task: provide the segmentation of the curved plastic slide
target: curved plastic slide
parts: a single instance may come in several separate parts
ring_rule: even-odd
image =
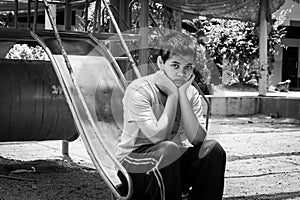
[[[114,157],[122,128],[122,99],[124,90],[127,84],[125,79],[115,60],[105,46],[90,35],[84,34],[62,33],[60,35],[62,43],[67,55],[68,59],[65,59],[61,53],[60,47],[53,33],[54,32],[46,32],[31,33],[34,38],[44,47],[51,61],[59,80],[65,95],[77,128],[83,140],[87,150],[95,166],[103,178],[116,196],[118,199],[129,199],[132,193],[131,180],[125,169],[121,165]],[[129,189],[127,196],[121,196],[116,188],[120,181],[116,174],[119,169],[124,174],[128,181]]]

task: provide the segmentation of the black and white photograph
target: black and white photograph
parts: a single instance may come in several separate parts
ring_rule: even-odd
[[[300,0],[0,0],[0,200],[300,200]]]

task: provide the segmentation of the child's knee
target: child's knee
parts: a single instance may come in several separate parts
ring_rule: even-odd
[[[171,155],[178,155],[180,154],[180,150],[178,145],[175,143],[171,141],[163,141],[165,142],[161,142],[162,148],[160,149],[162,152],[162,154],[166,156]]]
[[[199,152],[199,158],[203,158],[207,156],[222,160],[225,159],[226,159],[226,153],[223,148],[217,141],[213,140],[206,140],[202,145]]]
[[[159,150],[162,156],[162,158],[160,166],[163,167],[167,166],[175,162],[180,156],[180,150],[179,146],[175,143],[170,141],[165,141],[161,143],[161,148]]]
[[[215,156],[222,159],[226,159],[226,153],[222,146],[221,147],[220,143],[216,142],[212,151],[212,152],[214,155]]]

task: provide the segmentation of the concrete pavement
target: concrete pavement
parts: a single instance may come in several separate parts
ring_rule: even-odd
[[[212,118],[210,125],[210,137],[219,141],[223,146],[227,153],[227,165],[226,169],[225,190],[224,195],[225,199],[300,199],[300,125],[299,120],[287,119],[275,119],[261,115],[252,117],[240,117]]]
[[[227,160],[224,199],[300,199],[300,121],[292,119],[276,119],[262,115],[257,115],[249,117],[211,117],[209,125],[209,139],[214,139],[218,140],[227,152]],[[26,143],[22,142],[0,143],[0,156],[7,158],[22,160],[55,159],[62,159],[61,152],[61,141],[46,141],[42,142],[30,142]],[[95,168],[90,159],[80,138],[69,144],[69,148],[71,159],[78,164],[87,167]]]

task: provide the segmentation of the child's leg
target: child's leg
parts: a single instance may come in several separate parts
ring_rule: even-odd
[[[180,154],[178,146],[174,143],[169,141],[165,141],[158,144],[149,146],[149,145],[141,147],[132,153],[124,160],[122,164],[130,174],[133,184],[133,191],[134,189],[133,197],[148,200],[156,200],[163,199],[162,194],[166,200],[180,200],[181,196],[180,164],[180,159],[179,161]]]
[[[226,160],[226,154],[220,144],[215,141],[209,140],[211,141],[205,141],[204,143],[188,149],[186,153],[182,157],[182,170],[183,184],[187,187],[192,187],[192,189],[189,193],[189,199],[191,200],[206,199],[221,200],[223,195],[224,181],[224,176]]]

